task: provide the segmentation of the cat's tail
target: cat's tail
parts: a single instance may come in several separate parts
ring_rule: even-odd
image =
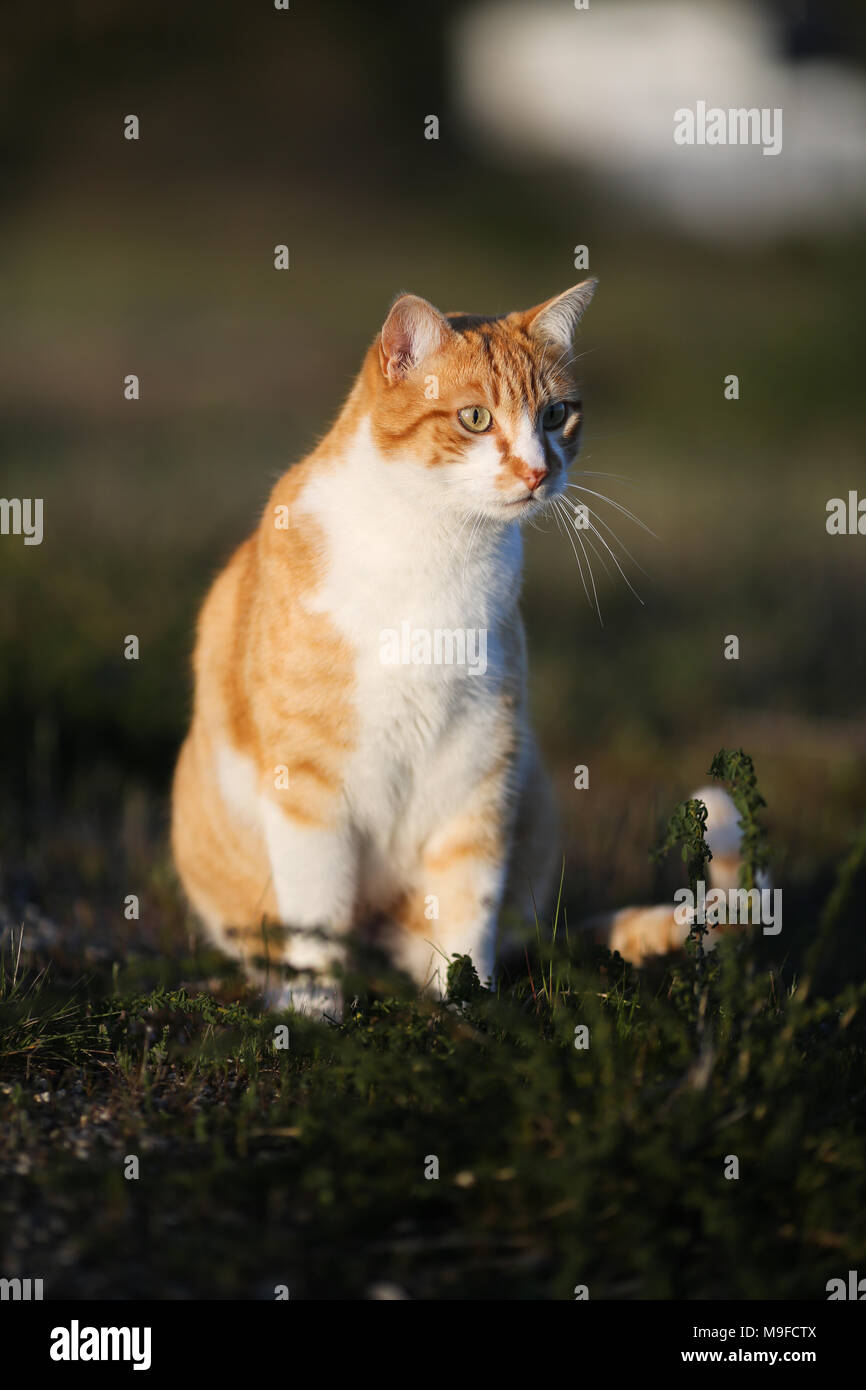
[[[589,919],[582,926],[595,940],[637,965],[649,956],[660,955],[682,948],[689,934],[690,923],[686,912],[672,903],[648,907],[630,907]],[[712,853],[707,872],[707,888],[727,891],[738,888],[741,856],[741,835],[738,812],[730,796],[718,787],[708,786],[691,793],[693,798],[702,800],[707,808],[706,841]],[[719,925],[707,933],[703,940],[704,950],[714,949],[719,931],[730,930],[730,926]],[[768,880],[762,876],[761,885],[767,887]]]

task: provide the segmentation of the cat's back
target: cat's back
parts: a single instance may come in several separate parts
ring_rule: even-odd
[[[203,601],[198,620],[193,662],[197,693],[203,693],[210,687],[229,688],[249,682],[255,686],[261,655],[255,648],[267,645],[269,637],[279,642],[287,636],[299,601],[314,591],[321,581],[322,553],[310,523],[299,524],[299,504],[313,473],[314,454],[285,472],[274,486],[256,528],[234,551],[215,577]]]

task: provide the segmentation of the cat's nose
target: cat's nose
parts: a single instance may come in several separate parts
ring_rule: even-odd
[[[522,476],[523,480],[530,492],[534,492],[549,474],[549,469],[545,467],[534,469],[528,469]]]

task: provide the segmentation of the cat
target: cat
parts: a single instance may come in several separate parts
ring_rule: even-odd
[[[622,908],[581,922],[580,929],[596,941],[635,965],[642,965],[649,957],[667,955],[683,948],[691,928],[691,917],[669,903],[652,906]],[[702,801],[707,811],[704,838],[712,856],[707,866],[707,888],[727,893],[739,889],[742,858],[742,830],[738,811],[732,798],[722,787],[710,785],[701,787],[691,793],[691,798]],[[725,932],[740,930],[745,923],[725,921],[711,926],[702,936],[702,947],[705,952],[712,952]],[[767,870],[759,870],[756,879],[757,888],[768,891],[772,883]]]
[[[190,902],[216,943],[241,958],[274,1004],[328,1015],[340,1013],[339,979],[349,935],[374,930],[395,964],[419,984],[443,992],[445,964],[456,954],[471,956],[482,982],[495,974],[499,921],[534,922],[545,914],[562,858],[550,785],[542,765],[527,711],[525,638],[518,606],[522,563],[522,523],[557,506],[579,446],[583,409],[573,369],[572,340],[597,284],[590,278],[531,309],[495,317],[443,314],[419,296],[402,294],[393,305],[336,422],[312,453],[278,480],[257,528],[216,578],[200,614],[194,657],[195,707],[173,780],[172,840],[175,863]],[[671,909],[594,924],[597,936],[634,955],[669,947]]]
[[[339,976],[347,934],[373,923],[392,960],[424,987],[443,990],[445,963],[455,954],[470,954],[482,981],[494,975],[498,923],[505,909],[521,921],[544,911],[561,856],[552,796],[527,713],[525,637],[518,606],[522,564],[522,522],[542,514],[563,491],[579,444],[583,411],[571,360],[572,338],[596,288],[591,278],[526,311],[495,317],[440,312],[420,296],[404,293],[393,304],[334,425],[312,453],[278,480],[258,526],[217,576],[200,614],[194,655],[195,705],[173,784],[172,841],[175,863],[189,900],[215,942],[255,967],[276,950],[292,974],[268,994],[273,1002],[315,1012],[339,1011]],[[291,929],[275,947],[265,922]],[[476,653],[483,633],[484,662],[466,660],[466,648]]]

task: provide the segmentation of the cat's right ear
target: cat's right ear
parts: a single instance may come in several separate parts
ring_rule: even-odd
[[[404,294],[396,300],[383,326],[379,347],[380,364],[384,375],[391,382],[399,381],[427,358],[444,349],[453,332],[443,315],[428,302],[419,296]]]

